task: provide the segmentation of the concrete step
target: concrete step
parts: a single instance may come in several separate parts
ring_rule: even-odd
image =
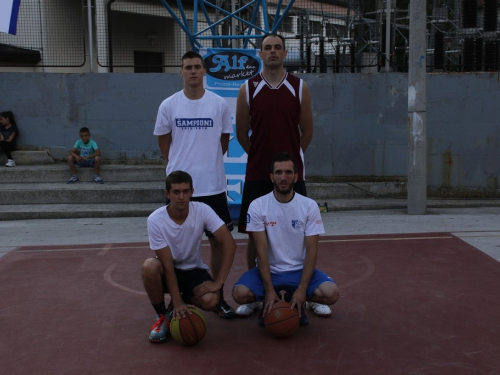
[[[65,183],[70,176],[69,168],[66,164],[59,163],[50,165],[18,165],[12,168],[4,168],[0,167],[0,183]],[[165,169],[164,165],[134,165],[102,164],[100,174],[105,182],[115,182],[138,181],[148,182],[165,180]],[[93,181],[93,168],[76,168],[80,181]]]
[[[12,156],[15,161],[17,165],[27,165],[54,164],[55,161],[50,154],[50,152],[47,148],[43,150],[20,150],[12,152]],[[0,166],[3,166],[8,161],[4,153],[0,153]]]
[[[0,220],[21,220],[44,219],[59,219],[82,218],[128,217],[146,217],[156,209],[162,205],[161,203],[140,203],[130,204],[119,203],[115,204],[49,204],[27,205],[0,205]]]
[[[77,182],[73,184],[59,183],[4,183],[0,184],[0,204],[16,205],[37,204],[75,204],[139,203],[160,203],[165,201],[164,192],[164,183],[160,181],[152,182],[107,182],[103,184],[99,184],[92,182]]]

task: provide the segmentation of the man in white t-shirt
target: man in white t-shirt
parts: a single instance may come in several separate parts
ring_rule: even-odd
[[[207,204],[215,211],[228,227],[229,231],[234,230],[227,203],[227,182],[224,168],[223,155],[228,150],[229,136],[233,129],[230,109],[225,99],[203,88],[203,79],[206,73],[202,57],[194,51],[189,51],[182,57],[180,74],[184,82],[184,89],[164,100],[160,105],[154,131],[157,136],[160,150],[167,163],[166,171],[167,175],[176,170],[186,171],[192,176],[196,190],[191,201],[199,201]],[[221,261],[220,256],[220,245],[208,230],[207,233],[211,249],[211,269],[216,279],[218,275]],[[225,302],[222,288],[220,302],[215,308],[222,318],[231,318],[235,316],[234,309]]]
[[[208,205],[200,202],[189,202],[194,191],[192,178],[188,173],[181,171],[173,171],[166,179],[166,196],[170,201],[169,205],[155,210],[148,218],[147,225],[150,248],[155,251],[156,257],[145,260],[142,269],[142,277],[145,290],[157,314],[157,320],[153,326],[149,338],[150,342],[157,343],[165,341],[171,320],[187,315],[189,306],[194,305],[208,311],[214,310],[219,302],[221,289],[233,263],[236,245],[226,225]],[[217,276],[212,278],[208,272],[208,266],[203,263],[201,251],[202,236],[204,230],[209,230],[220,244],[220,268]],[[164,294],[169,292],[171,299],[169,305],[165,307]]]
[[[291,303],[292,308],[298,308],[301,325],[307,325],[308,321],[304,311],[304,306],[312,310],[319,308],[328,310],[316,315],[328,316],[332,313],[327,305],[332,305],[339,299],[339,291],[332,278],[315,268],[317,255],[319,234],[324,234],[324,229],[318,205],[314,201],[295,192],[293,186],[298,177],[295,163],[289,153],[281,153],[274,158],[270,176],[275,189],[270,193],[254,200],[250,205],[247,216],[247,229],[255,242],[257,254],[257,266],[243,274],[233,287],[233,298],[239,304],[250,304],[262,300],[264,304],[263,310],[259,317],[259,324],[263,326],[263,317],[270,312],[274,303],[280,300],[278,293],[285,291],[284,299]]]

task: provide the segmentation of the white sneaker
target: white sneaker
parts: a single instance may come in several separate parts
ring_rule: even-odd
[[[311,302],[307,301],[305,307],[306,305],[306,309],[311,310],[313,311],[315,315],[322,317],[326,317],[331,316],[331,309],[326,305],[320,304],[313,302]]]
[[[246,316],[250,315],[256,310],[261,310],[263,307],[263,302],[257,302],[259,301],[248,304],[244,304],[239,306],[236,310],[236,314],[240,316]]]
[[[7,163],[4,165],[8,167],[12,167],[16,166],[16,162],[15,164],[14,160],[10,159],[8,159]]]

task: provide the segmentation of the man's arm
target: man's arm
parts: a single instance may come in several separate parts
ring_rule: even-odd
[[[302,98],[301,105],[301,114],[299,126],[301,131],[301,147],[303,152],[305,152],[309,145],[313,137],[313,120],[312,109],[311,96],[307,84],[303,82]]]
[[[317,262],[317,255],[319,235],[314,235],[310,236],[306,236],[305,239],[306,254],[301,279],[299,285],[294,293],[292,297],[291,304],[292,307],[296,306],[300,317],[301,313],[301,306],[305,303],[306,299],[306,293]]]
[[[227,152],[228,148],[229,140],[230,136],[231,135],[227,133],[223,133],[221,136],[220,143],[221,141],[222,153],[223,155]]]
[[[261,278],[264,286],[265,292],[265,299],[263,313],[264,316],[271,311],[273,305],[276,301],[280,301],[275,291],[273,286],[271,277],[269,261],[267,252],[268,248],[268,244],[267,235],[265,231],[259,232],[251,232],[250,234],[254,242],[257,256],[258,267]]]
[[[100,149],[96,149],[94,153],[82,158],[84,160],[92,158],[96,156],[100,156],[101,154]]]
[[[169,151],[172,140],[172,136],[171,131],[170,133],[163,135],[159,135],[158,138],[158,146],[159,144],[160,151],[166,162],[168,165],[169,157]]]
[[[76,158],[76,160],[81,161],[84,159],[80,156],[79,149],[78,149],[74,147],[70,150],[69,156],[70,155]]]
[[[174,307],[173,314],[173,319],[183,317],[188,311],[189,305],[184,304],[179,290],[177,278],[175,272],[174,264],[172,255],[170,250],[168,246],[156,251],[155,252],[158,258],[162,264],[164,271],[164,276],[167,287]]]
[[[217,279],[214,282],[206,281],[194,289],[196,298],[200,298],[207,293],[211,293],[219,291],[224,283],[229,273],[234,260],[234,257],[236,249],[236,244],[226,225],[224,224],[212,234],[215,238],[222,246],[222,256],[220,268]]]
[[[249,107],[246,100],[246,84],[244,84],[240,87],[237,98],[236,111],[236,131],[237,139],[240,144],[246,153],[248,154],[250,149],[250,139],[248,133],[250,128],[249,115]]]

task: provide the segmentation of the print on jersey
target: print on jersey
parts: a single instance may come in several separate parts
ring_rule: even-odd
[[[212,128],[213,126],[213,120],[209,118],[176,118],[175,122],[176,126],[176,127],[186,129],[201,129]]]

